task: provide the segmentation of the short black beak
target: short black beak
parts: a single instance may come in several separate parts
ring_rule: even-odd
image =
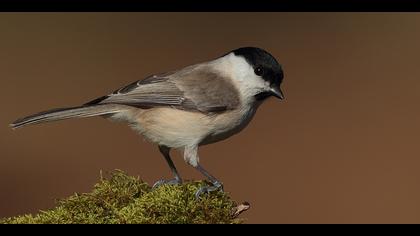
[[[282,92],[280,88],[276,87],[272,87],[271,90],[271,95],[272,95],[280,99],[281,100],[285,99],[284,98],[283,92]]]

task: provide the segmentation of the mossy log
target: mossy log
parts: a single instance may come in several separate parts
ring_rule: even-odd
[[[198,224],[217,223],[230,224],[243,223],[243,219],[238,218],[239,214],[250,207],[247,203],[238,205],[224,192],[215,192],[203,195],[198,201],[194,195],[198,188],[207,183],[201,182],[190,182],[180,185],[163,185],[153,190],[149,185],[138,178],[130,176],[121,171],[113,171],[108,179],[102,177],[90,193],[76,194],[67,198],[57,201],[57,206],[50,210],[42,211],[35,215],[30,214],[2,219],[0,223],[7,224],[133,224],[173,224],[177,223],[184,224]]]

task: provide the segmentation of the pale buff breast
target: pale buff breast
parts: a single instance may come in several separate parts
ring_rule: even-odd
[[[171,108],[161,107],[163,108],[155,108],[143,110],[136,115],[136,124],[131,126],[148,140],[154,143],[174,148],[180,148],[191,144],[195,144],[204,138],[210,131],[210,121],[209,117],[201,113],[196,112],[192,112]]]
[[[197,112],[188,111],[165,107],[155,108],[138,111],[135,115],[135,122],[130,122],[132,127],[145,137],[148,141],[174,148],[181,148],[185,146],[207,144],[223,140],[240,131],[249,123],[255,113],[255,109],[241,109],[210,115]]]
[[[225,112],[219,115],[213,117],[211,121],[213,129],[211,133],[210,133],[202,140],[201,145],[209,144],[223,140],[232,136],[233,135],[238,133],[246,127],[252,119],[258,107],[254,106],[250,106],[248,107],[243,107],[240,109]]]

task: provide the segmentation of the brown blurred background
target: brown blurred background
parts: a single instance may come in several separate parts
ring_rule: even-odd
[[[224,182],[226,190],[238,201],[249,201],[253,208],[244,214],[249,223],[420,223],[420,158],[419,153],[420,119],[420,14],[384,13],[45,13],[1,13],[0,18],[0,103],[2,112],[0,118],[0,217],[34,212],[54,206],[54,200],[79,192],[88,192],[98,180],[100,170],[122,169],[151,183],[163,177],[172,177],[156,146],[146,142],[126,126],[98,118],[71,120],[34,126],[14,131],[7,125],[17,118],[50,108],[78,105],[151,74],[167,71],[217,57],[232,49],[249,45],[261,47],[272,53],[285,68],[283,89],[287,99],[281,103],[272,98],[261,107],[251,123],[243,132],[225,141],[200,148],[201,163]],[[175,161],[183,178],[198,179],[203,177],[184,163],[179,153],[174,152]]]

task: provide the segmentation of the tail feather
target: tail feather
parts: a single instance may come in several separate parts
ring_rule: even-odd
[[[108,104],[106,105],[102,105],[86,106],[65,108],[61,108],[49,110],[34,114],[17,120],[13,122],[10,126],[14,129],[22,127],[31,124],[35,124],[54,121],[62,120],[72,118],[77,118],[97,116],[116,113],[122,111],[121,107],[114,105]]]

